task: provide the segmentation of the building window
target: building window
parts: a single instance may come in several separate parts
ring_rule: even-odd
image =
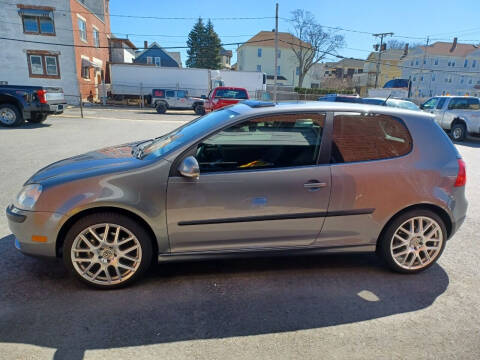
[[[452,65],[450,66],[455,67],[456,63],[455,61],[452,61]]]
[[[280,70],[281,70],[280,66],[277,66],[277,76],[281,75],[280,74]]]
[[[434,61],[434,65],[438,65],[439,64],[439,60],[437,57]]]
[[[88,58],[83,58],[82,56],[81,61],[81,77],[84,79],[90,79],[90,68],[92,65],[92,64]]]
[[[263,71],[262,70],[262,66],[261,65],[257,65],[256,67],[256,71],[259,72]]]
[[[476,60],[472,60],[472,68],[475,68],[477,63],[477,61]]]
[[[27,34],[54,35],[55,35],[55,27],[53,17],[53,10],[43,10],[37,9],[23,8],[18,12],[22,18],[23,28],[23,32]]]
[[[468,59],[465,59],[464,64],[464,68],[468,67]]]
[[[414,61],[412,60],[411,59],[410,65],[413,66],[414,65]]]
[[[462,75],[460,82],[462,84],[464,84],[464,78]]]
[[[154,58],[155,62],[156,67],[157,66],[161,66],[161,59],[160,57],[156,57]]]
[[[277,58],[280,58],[281,56],[281,50],[278,50],[277,54]]]
[[[78,18],[78,23],[80,39],[85,42],[87,42],[87,36],[86,23],[87,22],[80,18]]]
[[[417,81],[416,80],[416,76],[413,77],[413,82]]]
[[[424,76],[421,76],[420,81],[423,82],[424,82]]]
[[[296,75],[299,76],[300,74],[300,67],[296,67]]]
[[[451,65],[451,61],[448,61],[447,66],[450,67]]]
[[[469,79],[468,83],[471,84],[473,83],[473,80],[471,79]]]
[[[98,30],[94,28],[93,31],[93,39],[95,47],[100,47],[99,32]]]
[[[419,65],[419,61],[420,60],[416,59],[415,64],[417,67]]]
[[[436,77],[433,73],[432,75],[432,81],[433,83],[436,79]]]
[[[27,57],[29,72],[30,77],[53,78],[60,78],[60,74],[58,62],[58,55],[54,55],[47,52],[37,51],[27,52]]]
[[[425,65],[426,65],[427,62],[425,58],[423,61],[424,66]]]
[[[257,55],[258,57],[262,57],[262,48],[258,48],[257,51]]]
[[[147,64],[153,64],[153,58],[149,56],[146,57]]]

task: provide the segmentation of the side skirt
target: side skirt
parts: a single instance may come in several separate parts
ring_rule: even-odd
[[[362,253],[375,252],[376,248],[376,244],[368,244],[364,245],[346,246],[324,247],[299,247],[277,248],[268,248],[254,249],[250,248],[246,249],[224,250],[199,252],[160,253],[158,256],[158,262],[197,260],[204,260],[247,257],[262,257],[285,256],[289,256],[312,255],[330,253]]]

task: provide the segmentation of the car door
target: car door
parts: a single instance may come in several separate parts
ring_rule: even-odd
[[[251,118],[226,128],[202,140],[183,156],[194,154],[200,166],[200,176],[196,179],[182,177],[173,169],[168,182],[167,197],[167,223],[171,252],[233,250],[306,246],[313,244],[321,230],[328,206],[331,185],[329,164],[318,164],[319,159],[326,149],[328,136],[323,136],[326,114],[299,113],[286,115],[273,115]]]
[[[177,90],[176,93],[176,107],[179,108],[186,108],[188,107],[187,100],[187,92],[184,90]]]
[[[177,105],[175,90],[166,90],[165,93],[165,97],[170,108],[175,108]]]
[[[432,110],[432,114],[434,114],[435,118],[435,122],[441,126],[442,128],[445,124],[443,122],[445,112],[444,107],[446,108],[445,103],[447,102],[447,98],[443,97],[439,98],[438,97],[438,101],[435,106]]]

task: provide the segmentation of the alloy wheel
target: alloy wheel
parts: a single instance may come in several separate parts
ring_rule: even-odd
[[[454,129],[452,134],[454,139],[457,140],[461,138],[462,138],[463,134],[463,129],[458,127]]]
[[[390,249],[392,257],[396,264],[404,269],[413,270],[424,268],[436,259],[441,251],[444,239],[441,227],[434,219],[423,216],[417,216],[409,219],[399,226],[392,237],[390,243]]]
[[[119,225],[108,223],[103,223],[90,226],[81,231],[74,240],[71,249],[71,260],[74,268],[81,277],[90,282],[101,285],[112,285],[119,284],[127,280],[135,274],[139,267],[142,259],[142,250],[141,245],[138,239],[131,231],[124,227]]]

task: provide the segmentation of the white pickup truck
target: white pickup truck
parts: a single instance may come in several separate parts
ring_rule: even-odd
[[[456,141],[464,141],[468,135],[476,136],[480,136],[480,99],[475,97],[463,96],[439,96],[431,98],[421,105],[421,109],[435,115],[435,120],[445,131],[450,131],[452,139]]]

